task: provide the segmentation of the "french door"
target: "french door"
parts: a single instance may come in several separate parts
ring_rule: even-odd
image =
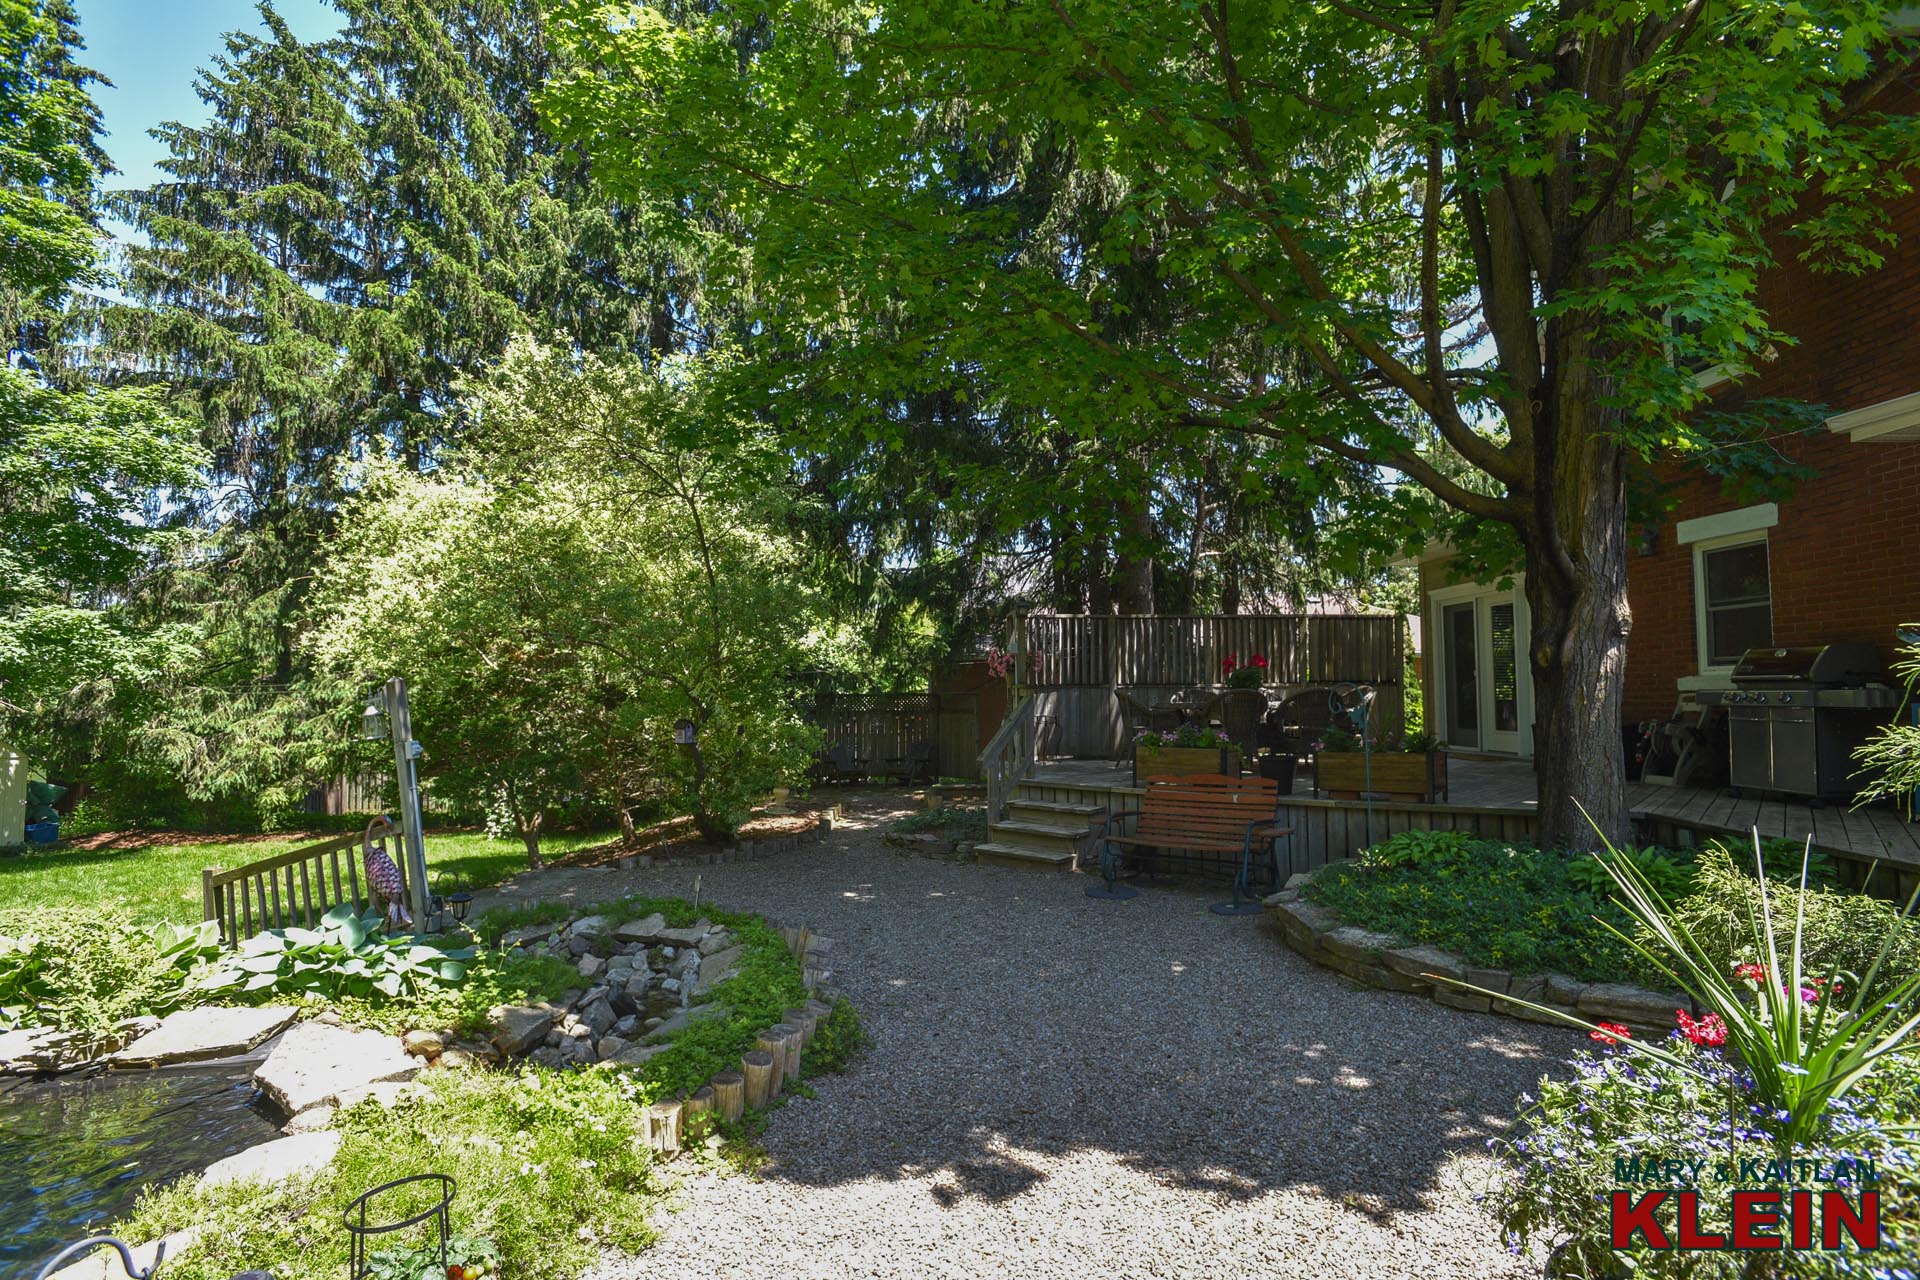
[[[1433,593],[1432,604],[1439,620],[1433,692],[1438,705],[1430,709],[1429,725],[1451,748],[1515,755],[1531,755],[1532,689],[1525,659],[1528,645],[1526,604],[1519,590],[1502,591],[1478,587],[1462,587]]]

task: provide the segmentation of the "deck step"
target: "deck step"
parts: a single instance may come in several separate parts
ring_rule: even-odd
[[[1063,870],[1072,866],[1073,856],[1070,851],[1041,850],[989,841],[973,847],[977,862],[993,865],[1046,870]]]
[[[1011,820],[989,824],[990,840],[1014,846],[1050,850],[1057,849],[1070,854],[1078,844],[1086,838],[1089,830],[1087,826],[1064,826],[1056,824]]]
[[[1028,814],[1065,821],[1061,825],[1072,825],[1076,819],[1082,826],[1103,815],[1108,807],[1100,804],[1080,804],[1055,801],[1032,800],[1016,796],[1009,801],[1009,810],[1019,821],[1018,814]]]

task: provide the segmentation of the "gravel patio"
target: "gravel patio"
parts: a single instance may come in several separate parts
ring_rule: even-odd
[[[907,811],[903,796],[856,792],[844,827],[820,844],[764,861],[705,867],[531,872],[482,902],[554,897],[589,902],[636,892],[701,896],[834,936],[841,982],[858,1005],[875,1044],[848,1074],[817,1081],[818,1099],[793,1101],[774,1115],[764,1141],[773,1162],[760,1178],[701,1176],[658,1247],[638,1259],[609,1258],[592,1280],[650,1277],[1152,1277],[1501,1278],[1539,1274],[1508,1255],[1473,1199],[1493,1174],[1483,1141],[1508,1123],[1517,1096],[1582,1040],[1577,1034],[1442,1008],[1427,1000],[1357,989],[1288,952],[1264,917],[1218,917],[1204,910],[1219,892],[1158,887],[1125,904],[1086,899],[1088,879],[899,857],[879,841],[879,824]]]

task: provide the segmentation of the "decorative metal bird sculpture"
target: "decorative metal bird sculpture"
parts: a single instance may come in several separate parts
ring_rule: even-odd
[[[412,926],[413,919],[405,903],[406,891],[399,867],[386,850],[386,836],[392,832],[392,822],[382,815],[369,823],[363,836],[363,860],[370,896],[375,902],[384,904],[384,912],[389,929]],[[374,842],[376,828],[380,833],[378,846]]]

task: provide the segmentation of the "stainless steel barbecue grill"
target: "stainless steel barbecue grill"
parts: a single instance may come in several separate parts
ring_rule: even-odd
[[[1728,721],[1729,779],[1732,787],[1805,796],[1817,801],[1849,798],[1858,787],[1851,753],[1870,732],[1887,722],[1901,695],[1888,683],[1885,663],[1874,646],[1855,643],[1749,649],[1730,675],[1732,689],[1703,691],[1697,696],[1703,705],[1725,707]]]

